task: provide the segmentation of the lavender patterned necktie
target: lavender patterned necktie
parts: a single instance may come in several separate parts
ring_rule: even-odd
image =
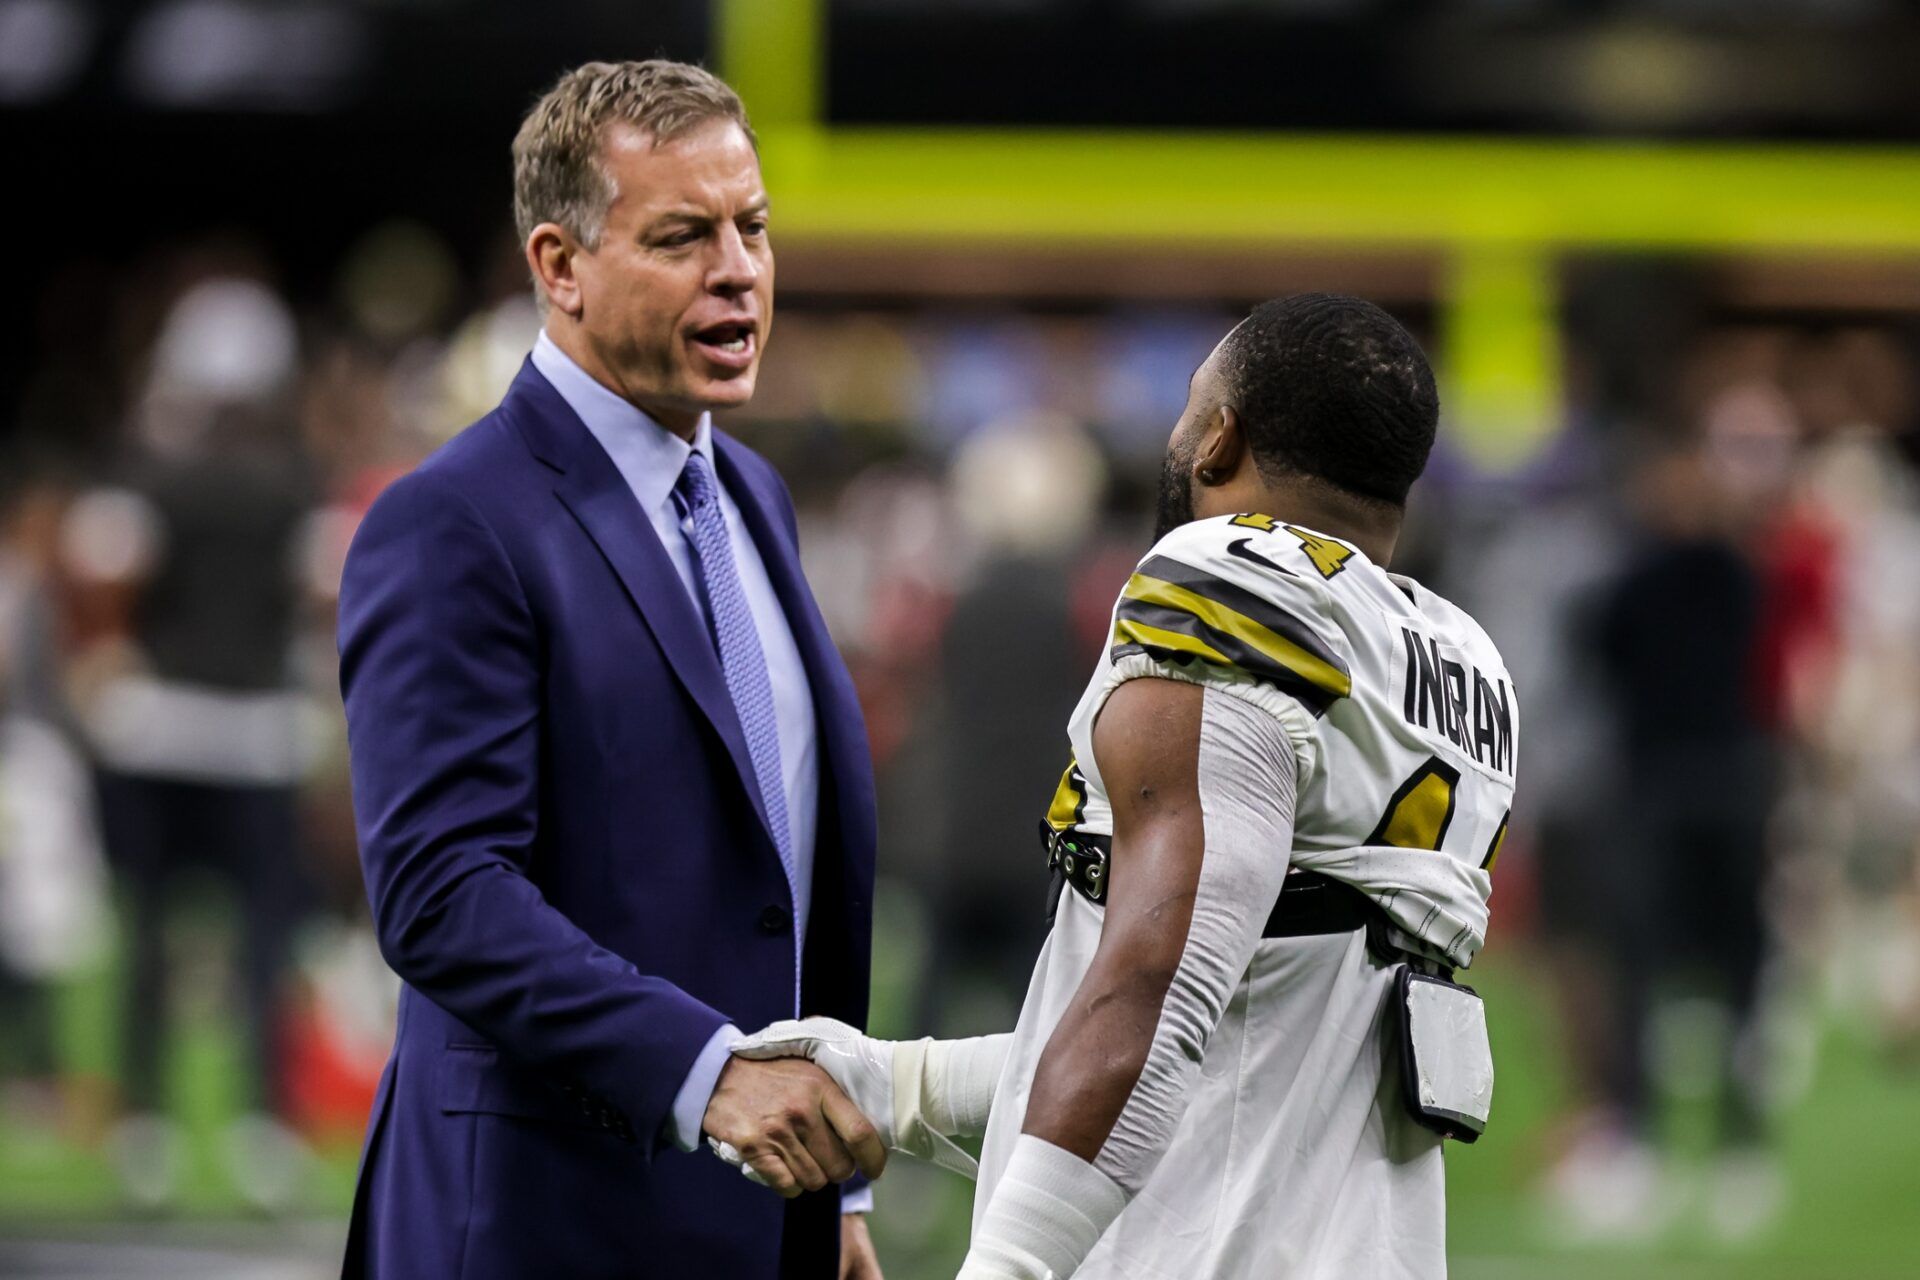
[[[765,655],[737,570],[714,476],[706,456],[696,450],[689,457],[674,490],[689,520],[696,559],[696,575],[704,593],[726,684],[742,726],[767,817],[790,890],[795,891],[796,866],[788,813],[774,700]],[[796,948],[796,1012],[799,1004],[798,952],[805,922],[794,921]]]

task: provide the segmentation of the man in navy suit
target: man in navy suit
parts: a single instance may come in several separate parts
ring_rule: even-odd
[[[737,1030],[808,1012],[860,1023],[866,1014],[875,834],[870,759],[853,689],[801,574],[791,499],[767,462],[711,427],[710,411],[747,402],[771,323],[773,263],[756,148],[738,97],[709,73],[676,63],[588,64],[568,74],[531,110],[514,143],[516,215],[546,327],[502,404],[389,489],[366,517],[347,562],[341,605],[342,670],[364,870],[383,953],[404,982],[396,1042],[370,1123],[347,1251],[347,1275],[432,1280],[554,1276],[830,1280],[879,1277],[850,1177],[876,1174],[885,1158],[871,1124],[811,1063],[731,1060]],[[742,1150],[773,1192],[698,1149],[704,1134]]]

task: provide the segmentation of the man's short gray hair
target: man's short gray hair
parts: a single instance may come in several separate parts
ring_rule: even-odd
[[[734,120],[752,141],[754,137],[740,98],[724,81],[697,66],[659,59],[613,63],[589,62],[563,75],[526,115],[513,142],[515,223],[523,246],[536,226],[548,221],[559,224],[589,248],[596,247],[615,190],[600,157],[607,126],[625,122],[659,142],[670,141],[716,119]]]

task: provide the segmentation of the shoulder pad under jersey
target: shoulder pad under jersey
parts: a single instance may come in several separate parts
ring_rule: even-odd
[[[1158,661],[1231,670],[1286,692],[1317,716],[1353,689],[1345,642],[1332,618],[1326,584],[1319,576],[1297,573],[1258,548],[1277,527],[1268,516],[1232,516],[1192,522],[1165,536],[1142,560],[1122,592],[1115,611],[1111,656],[1114,662],[1142,652]]]

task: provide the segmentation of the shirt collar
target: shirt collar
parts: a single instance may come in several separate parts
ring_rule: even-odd
[[[530,359],[606,451],[649,515],[665,508],[690,454],[697,450],[713,465],[711,414],[701,413],[691,445],[595,379],[554,343],[543,328],[536,340]]]

